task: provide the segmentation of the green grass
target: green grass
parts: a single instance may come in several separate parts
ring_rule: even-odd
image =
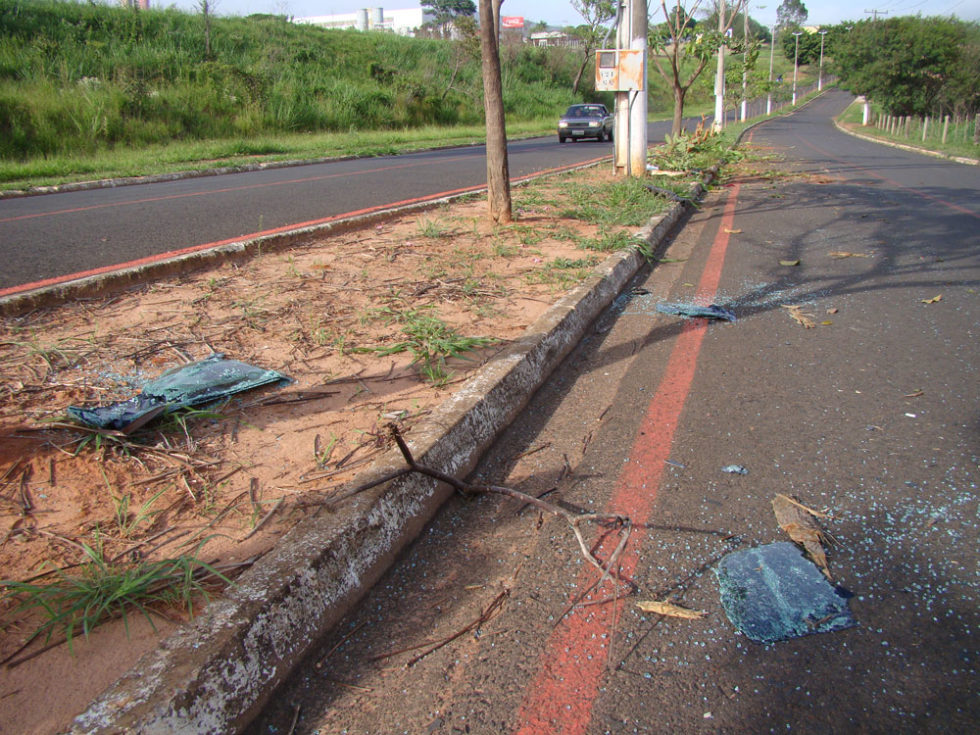
[[[570,186],[569,193],[570,204],[566,204],[562,211],[561,216],[580,220],[595,224],[630,226],[641,226],[647,222],[651,216],[667,209],[670,203],[652,196],[645,186],[645,181],[641,178],[627,178],[609,185],[594,185],[582,183]]]
[[[589,256],[584,258],[574,259],[559,257],[526,274],[525,279],[529,284],[542,284],[551,286],[558,289],[567,289],[576,285],[587,277],[599,260],[597,256]]]
[[[121,617],[126,621],[128,613],[137,612],[152,622],[150,615],[156,608],[178,606],[193,616],[195,599],[208,599],[208,589],[231,582],[215,568],[192,555],[135,564],[113,562],[106,559],[97,538],[95,546],[81,545],[85,561],[71,572],[59,569],[54,571],[52,580],[41,582],[0,581],[0,587],[5,588],[0,602],[13,604],[14,617],[30,613],[39,613],[46,619],[30,636],[27,643],[41,636],[47,644],[55,634],[63,634],[71,650],[74,638],[80,633],[87,637],[94,628],[107,620]]]
[[[401,313],[388,309],[385,315],[397,322],[405,339],[390,345],[366,349],[382,357],[408,351],[412,356],[412,364],[418,366],[419,373],[428,382],[437,386],[443,385],[452,377],[445,362],[449,358],[456,357],[466,352],[496,343],[496,339],[486,337],[464,337],[436,316],[432,316],[422,309],[410,309]]]

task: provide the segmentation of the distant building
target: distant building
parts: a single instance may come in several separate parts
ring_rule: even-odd
[[[529,41],[532,45],[537,46],[564,47],[582,45],[579,40],[570,36],[566,32],[555,30],[532,32],[529,37]]]
[[[435,15],[430,11],[420,8],[396,10],[387,10],[380,8],[369,8],[350,13],[294,18],[294,22],[313,25],[325,28],[342,29],[386,31],[405,36],[413,36],[420,27],[435,20]]]

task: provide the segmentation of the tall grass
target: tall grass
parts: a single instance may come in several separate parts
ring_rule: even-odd
[[[212,17],[210,55],[206,51],[203,17],[172,9],[143,11],[103,5],[46,0],[0,0],[0,27],[4,28],[0,54],[0,159],[15,160],[147,145],[171,141],[253,137],[277,133],[399,129],[429,125],[477,124],[482,121],[482,89],[478,59],[466,56],[452,41],[402,38],[391,34],[328,30],[292,23],[275,16]],[[553,117],[559,109],[582,98],[570,92],[579,59],[567,51],[516,46],[505,53],[505,107],[513,120]]]

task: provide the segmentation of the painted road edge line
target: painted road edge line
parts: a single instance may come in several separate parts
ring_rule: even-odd
[[[416,475],[408,475],[357,495],[334,513],[323,512],[301,522],[198,617],[172,634],[97,698],[73,723],[71,733],[222,733],[240,730],[256,716],[270,695],[327,631],[351,610],[451,495],[451,489]],[[595,269],[588,280],[559,300],[518,339],[471,378],[408,437],[414,456],[423,464],[457,476],[466,476],[511,421],[645,262],[635,250],[611,255]],[[682,204],[673,204],[666,214],[654,217],[641,233],[654,250],[685,211]],[[400,455],[392,449],[346,487],[353,488],[405,467]],[[692,197],[700,197],[704,186],[696,184]]]

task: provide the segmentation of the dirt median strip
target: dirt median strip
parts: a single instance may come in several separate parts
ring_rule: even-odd
[[[355,495],[335,512],[325,509],[296,526],[201,615],[169,637],[99,697],[75,721],[71,732],[228,732],[244,727],[314,643],[360,599],[436,512],[451,490],[416,476],[403,476]],[[409,438],[414,456],[426,465],[460,477],[467,475],[490,445],[643,264],[642,256],[631,250],[608,257],[582,285],[563,297],[511,344],[449,398]],[[349,484],[352,490],[404,468],[398,453],[391,450]],[[654,250],[682,213],[684,205],[676,204],[665,214],[652,219],[642,234]]]

